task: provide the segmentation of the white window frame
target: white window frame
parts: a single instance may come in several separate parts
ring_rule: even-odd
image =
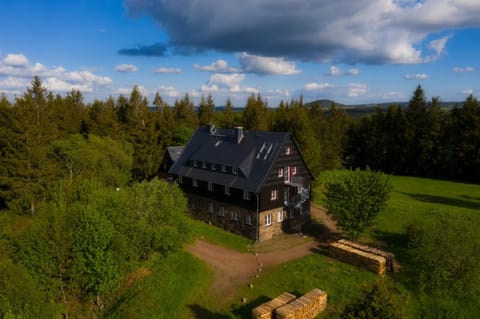
[[[217,170],[216,166],[217,165],[212,163],[211,165],[211,169],[212,171],[216,171]]]
[[[225,207],[221,206],[219,209],[219,211],[218,215],[221,216],[225,216]]]
[[[283,168],[279,168],[278,171],[278,177],[280,178],[284,176],[284,169]]]
[[[285,153],[286,155],[290,155],[291,153],[291,147],[289,146],[288,145],[285,149]]]
[[[248,225],[252,225],[252,215],[251,213],[247,213],[245,217],[245,224]]]
[[[198,161],[197,160],[193,160],[193,167],[198,167]]]
[[[281,210],[283,209],[279,210],[277,216],[277,220],[278,222],[282,222],[283,220],[283,210]]]
[[[297,167],[296,166],[292,166],[291,171],[292,169],[292,175],[297,175]]]
[[[201,163],[203,164],[201,164],[203,169],[206,169],[207,167],[206,162],[202,161]]]
[[[221,171],[225,173],[226,171],[227,173],[227,167],[225,165],[221,165]]]
[[[194,187],[198,187],[198,183],[197,179],[192,179],[192,186]]]
[[[272,214],[266,214],[265,217],[265,226],[269,226],[272,225]]]
[[[238,169],[236,167],[232,167],[232,174],[234,175],[238,175]]]
[[[247,190],[243,190],[243,199],[246,200],[250,200],[250,192]]]
[[[214,210],[213,209],[214,206],[212,202],[209,202],[208,205],[208,213],[213,213]]]
[[[271,198],[272,202],[273,200],[277,200],[278,198],[278,191],[277,189],[273,189],[271,192]]]
[[[231,219],[234,221],[238,221],[239,216],[239,212],[238,209],[232,209],[231,214],[232,212],[231,217]]]

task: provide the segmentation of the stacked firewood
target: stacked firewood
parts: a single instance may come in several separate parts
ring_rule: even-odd
[[[272,300],[257,307],[252,310],[252,319],[272,319],[274,318],[273,314],[274,310],[296,299],[295,295],[285,292],[283,294],[277,297]]]

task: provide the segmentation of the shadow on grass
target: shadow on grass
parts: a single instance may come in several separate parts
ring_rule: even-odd
[[[322,223],[312,218],[309,223],[308,223],[302,227],[302,232],[305,234],[315,238],[315,240],[322,243],[331,242],[339,239],[341,235],[338,233],[332,233],[331,230]]]
[[[258,306],[271,300],[272,299],[266,296],[260,296],[260,297],[250,302],[237,307],[237,308],[233,309],[232,313],[239,318],[251,318],[251,314],[253,309]],[[198,318],[202,318],[204,317],[200,317]]]
[[[204,319],[202,318],[209,319],[229,319],[230,317],[226,315],[218,313],[213,312],[199,305],[195,304],[188,306],[192,312],[195,318]]]
[[[415,200],[423,202],[439,204],[447,205],[457,207],[471,209],[476,210],[480,210],[480,203],[471,200],[478,200],[480,199],[464,195],[462,197],[467,199],[450,198],[442,196],[438,196],[425,194],[416,194],[401,192],[402,194],[406,195]]]
[[[461,195],[461,197],[466,199],[469,200],[480,201],[480,197],[477,197],[465,195]]]

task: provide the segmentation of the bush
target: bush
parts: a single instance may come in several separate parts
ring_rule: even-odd
[[[362,231],[373,224],[375,218],[386,206],[391,187],[389,178],[382,173],[372,171],[368,168],[364,172],[358,169],[354,171],[348,171],[337,178],[326,183],[325,205],[329,213],[343,230],[346,236],[351,240],[355,240]]]

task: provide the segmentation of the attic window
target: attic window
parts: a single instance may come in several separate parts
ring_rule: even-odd
[[[198,167],[198,161],[194,160],[193,161],[193,167]]]
[[[289,146],[288,145],[285,149],[285,153],[286,155],[290,155],[291,153],[291,147]]]
[[[263,144],[258,152],[256,156],[256,159],[260,159],[267,160],[272,150],[273,146],[273,144],[269,144],[263,143]]]

